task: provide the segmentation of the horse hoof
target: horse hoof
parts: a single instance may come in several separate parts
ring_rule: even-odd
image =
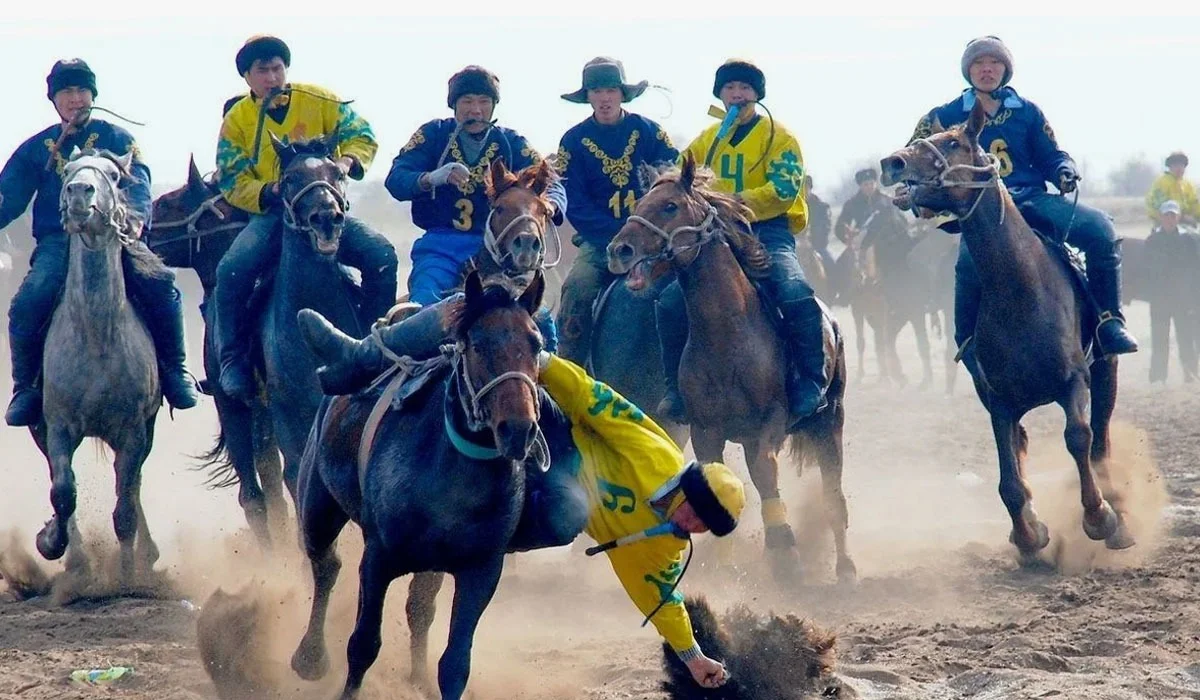
[[[323,645],[315,645],[304,640],[291,659],[291,667],[301,679],[312,682],[322,679],[328,672],[329,666],[328,656]]]
[[[1050,538],[1048,528],[1044,523],[1039,520],[1032,527],[1035,533],[1035,540],[1032,547],[1023,547],[1021,543],[1017,541],[1017,534],[1015,529],[1010,532],[1009,542],[1017,547],[1021,554],[1022,558],[1027,556],[1036,558],[1037,553],[1049,545]]]
[[[45,559],[49,561],[54,561],[60,559],[65,553],[69,543],[64,539],[60,542],[57,533],[50,532],[54,521],[50,521],[39,533],[36,539],[36,547],[40,555]]]
[[[1103,501],[1095,518],[1085,513],[1083,521],[1083,528],[1088,537],[1093,540],[1105,540],[1114,535],[1120,525],[1120,521],[1115,511],[1107,501]]]
[[[852,585],[856,583],[857,579],[857,571],[856,566],[851,559],[846,558],[838,562],[837,569],[837,576],[839,584],[844,585]]]
[[[1124,519],[1118,515],[1120,522],[1116,530],[1105,539],[1105,544],[1108,549],[1113,550],[1122,550],[1132,547],[1136,544],[1136,540],[1130,531]]]

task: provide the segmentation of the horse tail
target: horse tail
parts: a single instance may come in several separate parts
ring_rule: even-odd
[[[219,428],[214,444],[208,451],[200,455],[192,455],[199,463],[192,468],[197,471],[209,471],[209,475],[205,480],[205,485],[212,490],[226,488],[239,484],[240,480],[235,470],[234,465],[229,453],[224,428]]]

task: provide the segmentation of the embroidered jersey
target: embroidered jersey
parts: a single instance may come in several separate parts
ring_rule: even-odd
[[[468,163],[460,142],[469,135],[461,134],[452,142],[450,138],[458,125],[453,117],[427,122],[418,129],[394,159],[385,183],[386,188],[398,201],[412,201],[412,218],[415,225],[426,231],[438,229],[482,235],[490,207],[485,191],[484,178],[494,160],[501,158],[510,171],[518,171],[541,161],[541,156],[520,134],[506,127],[493,126],[486,135],[478,159]],[[450,162],[462,163],[469,171],[469,180],[461,186],[446,184],[427,192],[421,191],[418,181],[421,175]],[[561,216],[566,213],[567,200],[562,183],[554,183],[547,191],[547,196],[557,207],[556,223],[561,223]]]
[[[19,217],[33,200],[32,231],[35,239],[47,234],[63,232],[59,204],[64,166],[74,148],[107,150],[118,156],[133,153],[131,168],[135,181],[123,186],[130,209],[130,214],[149,227],[152,206],[150,169],[145,165],[133,136],[123,128],[93,117],[85,125],[65,139],[60,148],[55,146],[62,132],[62,124],[56,124],[29,138],[16,149],[0,173],[0,230]]]
[[[560,140],[556,166],[565,175],[564,182],[570,208],[569,221],[583,239],[597,246],[606,246],[621,228],[650,183],[643,183],[638,171],[642,165],[671,165],[678,159],[679,153],[662,127],[655,122],[640,115],[627,112],[620,123],[604,126],[591,117],[568,130]]]
[[[598,542],[609,541],[662,524],[665,518],[650,505],[651,497],[679,474],[684,465],[683,454],[667,434],[644,413],[607,385],[590,378],[580,367],[553,354],[539,380],[572,423],[572,435],[581,459],[579,477],[588,495],[591,510],[585,531]],[[608,550],[609,561],[630,598],[644,615],[650,614],[676,582],[682,570],[682,554],[687,542],[671,536],[658,536]],[[676,590],[651,620],[662,637],[677,653],[692,648],[696,643],[680,591]]]
[[[1177,178],[1173,173],[1165,172],[1157,178],[1145,198],[1147,214],[1152,221],[1158,222],[1161,205],[1167,201],[1174,200],[1180,205],[1182,215],[1200,221],[1200,204],[1194,187],[1192,183],[1182,178]]]
[[[1032,102],[1019,96],[1013,88],[1005,87],[997,114],[989,116],[979,139],[980,146],[998,159],[1000,176],[1009,188],[1030,188],[1045,191],[1047,181],[1058,184],[1057,170],[1061,165],[1074,165],[1069,155],[1059,148],[1053,131],[1041,110]],[[909,143],[964,123],[968,120],[976,99],[974,90],[967,88],[960,97],[932,110],[920,119]]]
[[[702,132],[686,149],[693,154],[697,163],[710,166],[718,177],[713,186],[719,191],[741,194],[743,201],[752,211],[751,222],[762,222],[786,216],[789,231],[794,235],[801,233],[807,225],[807,205],[802,192],[804,165],[801,149],[797,139],[783,126],[776,122],[772,133],[772,120],[768,116],[756,115],[751,121],[732,129],[721,142],[714,145],[720,124],[713,124]]]
[[[338,145],[334,157],[350,156],[358,163],[349,176],[360,180],[374,159],[378,146],[370,125],[347,104],[342,104],[332,92],[316,86],[304,84],[288,84],[294,91],[286,94],[287,108],[282,122],[276,121],[269,111],[263,122],[263,133],[258,138],[258,151],[254,152],[260,111],[261,99],[248,95],[234,103],[225,115],[221,128],[217,151],[218,186],[232,205],[254,214],[263,213],[260,197],[263,189],[279,179],[279,162],[268,133],[272,134],[286,145],[294,141],[323,137],[336,132],[338,136]]]

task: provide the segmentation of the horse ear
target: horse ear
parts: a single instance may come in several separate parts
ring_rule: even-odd
[[[535,273],[534,278],[520,297],[518,302],[532,317],[541,307],[545,291],[545,279],[543,271],[539,269]]]
[[[492,199],[500,194],[506,187],[509,171],[504,162],[503,158],[497,158],[492,160],[485,176],[485,188],[488,198]]]
[[[680,176],[679,181],[682,188],[687,192],[691,192],[696,174],[696,162],[694,157],[690,150],[685,153]]]
[[[976,100],[975,104],[971,112],[967,123],[965,132],[971,143],[977,144],[979,136],[986,123],[986,113],[981,100]]]
[[[75,145],[72,149],[68,157],[68,161],[76,160],[82,153],[78,145]]]
[[[122,175],[128,175],[131,171],[131,167],[133,159],[133,155],[131,151],[121,156],[117,157],[115,161],[119,168]]]
[[[465,278],[464,289],[466,307],[470,308],[478,303],[482,300],[483,292],[482,282],[478,270],[471,270]]]
[[[649,191],[657,180],[661,173],[659,168],[646,162],[642,162],[639,166],[637,171],[640,186],[643,191]]]
[[[278,156],[282,159],[288,149],[274,134],[269,131],[267,131],[272,146]]]
[[[556,172],[548,160],[542,159],[537,167],[532,183],[532,190],[536,195],[540,196],[544,195],[550,185],[556,177]]]
[[[189,158],[188,175],[187,184],[189,188],[203,186],[203,178],[195,162],[193,153]]]

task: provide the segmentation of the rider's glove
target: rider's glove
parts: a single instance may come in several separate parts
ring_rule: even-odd
[[[1080,179],[1079,173],[1072,164],[1065,163],[1060,165],[1057,171],[1058,183],[1058,189],[1064,194],[1068,194],[1074,191],[1077,183]]]
[[[452,173],[458,172],[463,177],[469,176],[469,171],[463,164],[456,162],[448,163],[433,171],[429,172],[427,178],[429,183],[432,187],[436,187],[444,185],[448,183]]]

